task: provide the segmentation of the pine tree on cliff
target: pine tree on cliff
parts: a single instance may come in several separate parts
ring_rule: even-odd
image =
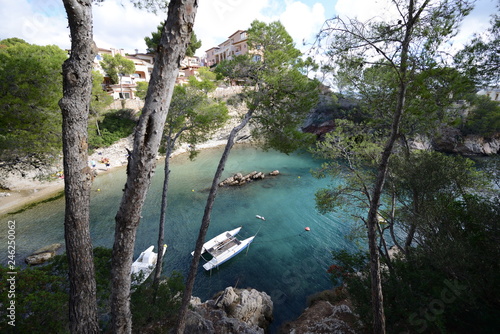
[[[411,106],[407,102],[410,87],[418,72],[437,63],[439,59],[439,47],[455,33],[461,20],[472,9],[470,0],[461,0],[452,2],[444,0],[392,0],[392,8],[385,11],[397,13],[397,19],[391,16],[386,20],[379,18],[364,22],[354,19],[345,20],[338,17],[325,22],[325,27],[318,35],[322,41],[327,41],[329,55],[335,63],[334,67],[338,69],[347,81],[358,82],[365,67],[375,66],[384,67],[393,74],[396,83],[395,87],[376,87],[392,92],[394,97],[389,109],[382,111],[393,120],[387,125],[388,133],[381,150],[372,156],[372,160],[376,162],[376,174],[372,184],[367,189],[369,208],[365,222],[367,229],[368,242],[370,257],[370,271],[373,323],[373,332],[379,334],[385,333],[385,323],[378,243],[380,228],[378,218],[378,212],[387,175],[389,161],[397,140],[401,138],[401,128],[403,116],[411,110]]]

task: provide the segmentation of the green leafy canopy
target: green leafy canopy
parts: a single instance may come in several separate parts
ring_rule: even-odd
[[[0,41],[0,150],[3,160],[22,156],[26,154],[44,155],[57,153],[61,147],[61,125],[62,119],[58,104],[62,96],[62,88],[61,65],[68,56],[65,51],[56,46],[41,46],[29,44],[19,39],[10,39]]]

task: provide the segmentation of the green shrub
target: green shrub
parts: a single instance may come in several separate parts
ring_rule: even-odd
[[[133,109],[122,109],[121,110],[117,110],[106,113],[103,119],[99,123],[99,130],[96,124],[89,124],[89,148],[93,149],[110,146],[117,141],[128,136],[133,133],[136,122]]]
[[[185,287],[183,280],[182,274],[174,271],[167,280],[160,283],[157,292],[149,283],[152,279],[149,279],[143,284],[138,287],[131,297],[131,309],[133,317],[133,322],[134,332],[141,333],[153,333],[157,332],[166,333],[169,328],[173,328],[180,305],[182,297],[182,292]]]

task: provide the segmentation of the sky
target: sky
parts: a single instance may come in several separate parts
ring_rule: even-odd
[[[382,8],[381,3],[388,0],[234,0],[200,0],[195,22],[194,31],[203,44],[196,54],[202,56],[206,50],[223,42],[235,31],[248,29],[251,22],[256,19],[266,22],[281,21],[300,49],[306,52],[307,44],[311,44],[325,20],[336,15],[344,17],[357,17],[363,20],[373,17],[376,12]],[[65,49],[70,49],[69,30],[62,0],[0,0],[0,11],[2,18],[0,29],[0,40],[11,37],[21,38],[32,44],[44,45],[53,44]],[[145,52],[146,48],[144,37],[149,36],[166,17],[165,13],[154,14],[134,8],[128,0],[107,0],[93,7],[94,31],[94,39],[99,47],[124,49],[127,53]],[[474,32],[483,31],[489,27],[489,17],[496,9],[495,4],[500,0],[478,0],[477,7],[462,25],[462,33],[456,38],[463,42],[467,41]]]

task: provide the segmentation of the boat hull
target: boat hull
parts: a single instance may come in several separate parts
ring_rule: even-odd
[[[234,246],[228,249],[222,253],[215,256],[209,261],[203,265],[203,268],[208,271],[226,262],[238,254],[249,246],[252,242],[255,236],[251,237],[241,241],[240,244]]]
[[[134,261],[131,267],[132,286],[137,286],[143,283],[150,275],[154,269],[156,265],[157,259],[157,253],[154,252],[154,246],[152,245],[140,254],[136,261]],[[162,251],[164,255],[168,245],[164,245]]]
[[[238,234],[242,227],[241,226],[230,231],[226,231],[204,243],[201,254],[203,254],[208,251],[208,250],[213,248],[222,243],[228,239],[235,236],[237,234]],[[194,256],[194,252],[195,251],[191,252],[191,255]]]

